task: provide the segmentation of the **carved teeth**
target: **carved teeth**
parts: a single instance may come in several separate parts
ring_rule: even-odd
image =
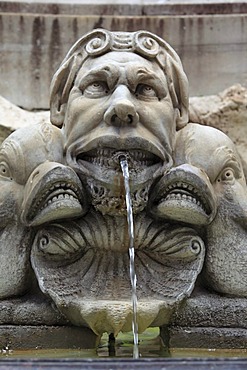
[[[199,197],[199,191],[197,190],[190,184],[185,183],[185,182],[178,181],[174,183],[167,186],[166,191],[163,197],[161,198],[168,200],[175,200],[179,201],[183,200],[187,201],[192,202],[198,206],[198,207],[202,208],[205,213],[207,213],[207,208],[204,201],[200,195]]]
[[[130,167],[139,166],[144,166],[146,167],[160,162],[160,159],[154,154],[147,151],[141,150],[117,151],[119,150],[108,148],[101,148],[97,149],[94,149],[88,152],[82,153],[78,155],[77,160],[82,160],[88,162],[90,162],[95,165],[109,167],[119,170],[120,168],[119,159],[121,155],[126,155]]]
[[[77,187],[75,185],[63,182],[61,183],[59,182],[54,184],[49,188],[45,191],[34,206],[30,215],[30,219],[32,219],[39,212],[54,202],[59,200],[70,199],[74,199],[78,200],[79,198]]]

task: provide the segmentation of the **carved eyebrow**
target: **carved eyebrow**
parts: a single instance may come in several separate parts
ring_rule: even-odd
[[[155,73],[151,70],[150,70],[146,67],[142,67],[138,68],[135,72],[138,77],[143,77],[141,76],[148,77],[157,77]]]
[[[143,67],[138,67],[137,69],[133,68],[132,70],[131,68],[130,79],[130,80],[133,79],[137,81],[145,80],[156,81],[154,80],[159,80],[160,82],[160,79],[157,74],[153,71],[148,69],[149,68]]]
[[[154,86],[159,93],[160,97],[162,97],[166,95],[168,87],[167,86],[167,82],[165,76],[161,80],[161,77],[152,70],[146,67],[142,66],[142,67],[135,68],[135,67],[131,69],[131,70],[127,75],[128,82],[132,90],[135,90],[136,86],[140,83],[150,84],[150,85]]]
[[[243,174],[242,165],[241,167],[240,159],[238,159],[236,154],[235,154],[233,150],[225,146],[223,146],[218,148],[217,148],[215,152],[216,158],[222,159],[221,166],[221,170],[229,166],[230,167],[235,171],[237,178],[241,177]]]
[[[119,74],[118,69],[114,66],[104,66],[102,67],[93,69],[87,72],[80,80],[79,84],[80,88],[85,88],[86,86],[94,81],[98,81],[102,80],[107,82],[110,89],[114,84],[115,84],[117,79],[119,78]]]

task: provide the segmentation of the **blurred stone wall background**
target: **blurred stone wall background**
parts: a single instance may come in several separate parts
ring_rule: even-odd
[[[191,96],[198,96],[215,94],[236,83],[247,83],[247,1],[230,0],[226,1],[218,0],[179,0],[90,0],[54,0],[16,1],[0,1],[0,95],[17,105],[29,110],[49,108],[49,87],[51,78],[63,58],[71,46],[80,36],[94,28],[101,27],[111,30],[130,31],[144,29],[154,32],[166,40],[173,46],[180,56],[189,79]]]

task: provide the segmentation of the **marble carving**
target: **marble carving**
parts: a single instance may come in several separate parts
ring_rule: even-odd
[[[1,212],[0,217],[1,235],[0,256],[1,260],[0,285],[0,299],[23,295],[29,288],[30,276],[33,272],[41,291],[50,297],[60,311],[73,325],[90,327],[96,334],[130,331],[132,322],[131,288],[129,276],[129,241],[126,214],[125,195],[119,158],[124,155],[128,162],[135,227],[135,242],[138,306],[138,324],[140,332],[151,326],[161,326],[168,323],[175,308],[192,293],[199,274],[201,273],[200,283],[214,291],[233,296],[247,297],[247,277],[245,268],[247,260],[246,233],[247,202],[246,184],[240,159],[231,139],[216,129],[188,122],[188,82],[178,55],[164,40],[147,31],[130,32],[114,32],[98,29],[86,34],[73,45],[54,76],[51,85],[51,124],[43,124],[17,130],[4,141],[0,149]]]

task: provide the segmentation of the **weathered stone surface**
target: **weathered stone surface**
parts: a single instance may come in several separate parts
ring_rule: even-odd
[[[189,111],[190,121],[199,123],[205,125],[214,127],[221,130],[230,137],[236,146],[242,158],[245,162],[244,167],[246,166],[247,160],[247,89],[242,85],[236,84],[215,95],[205,96],[196,96],[190,98],[190,107]],[[0,96],[0,143],[12,132],[16,129],[24,126],[41,122],[49,122],[50,114],[48,110],[42,111],[32,112],[22,109]]]
[[[210,0],[206,0],[202,1],[198,0],[190,0],[183,3],[179,0],[170,0],[165,2],[154,0],[132,0],[131,5],[128,0],[80,0],[72,0],[68,5],[68,0],[56,0],[55,4],[50,0],[41,0],[37,3],[20,0],[17,1],[11,0],[1,2],[0,6],[0,10],[4,12],[36,13],[43,14],[74,14],[111,15],[115,14],[128,15],[152,15],[165,14],[174,15],[209,14],[232,14],[247,13],[247,5],[245,0],[238,1]]]
[[[43,325],[50,326],[63,325],[63,326],[67,325],[71,326],[68,321],[57,309],[52,301],[51,301],[39,292],[40,293],[28,294],[22,297],[9,300],[0,300],[0,327],[6,325],[30,325],[28,326],[37,325]]]
[[[245,162],[244,166],[246,167],[247,159],[247,88],[239,84],[237,84],[230,87],[216,95],[200,97],[192,97],[190,100],[190,121],[200,123],[204,125],[211,126],[221,130],[231,138]]]
[[[245,298],[225,297],[219,294],[211,293],[206,290],[201,290],[201,289],[194,292],[190,298],[184,302],[180,309],[177,310],[172,319],[172,325],[179,327],[196,327],[241,328],[247,329],[247,318],[246,314],[247,310],[247,299]]]
[[[21,278],[26,275],[27,267],[17,260],[21,250],[30,271],[32,267],[41,291],[50,297],[60,311],[74,326],[88,326],[98,335],[131,330],[132,323],[131,284],[136,278],[133,269],[129,265],[129,253],[135,253],[135,270],[139,279],[137,319],[140,333],[149,326],[169,325],[172,314],[192,293],[198,276],[204,266],[201,276],[201,284],[226,295],[247,297],[246,262],[246,184],[241,161],[232,140],[216,128],[188,122],[188,82],[179,57],[167,42],[147,31],[127,32],[112,32],[99,28],[85,35],[73,45],[53,77],[51,85],[51,123],[44,122],[16,130],[0,146],[0,179],[2,183],[3,210],[9,218],[2,217],[0,224],[2,228],[1,259],[1,299],[23,294],[27,287]],[[13,222],[23,233],[23,225],[29,233],[26,244],[13,237]],[[132,202],[136,232],[130,231],[130,214],[127,222],[127,211]]]
[[[206,178],[203,183],[208,185],[208,187],[202,185],[201,188],[207,200],[206,202],[201,201],[207,215],[213,214],[206,227],[206,255],[204,265],[203,277],[208,285],[216,291],[237,296],[246,296],[247,278],[244,267],[247,263],[246,244],[246,230],[245,225],[247,221],[247,201],[246,182],[240,158],[235,146],[229,137],[222,132],[211,127],[191,123],[178,132],[176,143],[177,149],[174,156],[176,165],[184,164],[187,169],[187,175],[191,165],[203,172],[209,180],[209,185]],[[193,212],[191,207],[186,206],[188,212],[186,217],[180,210],[179,204],[176,204],[176,218],[178,212],[182,222],[202,224],[193,218]],[[180,167],[175,167],[171,171],[177,171]],[[166,197],[161,203],[166,205]],[[200,186],[197,193],[199,199]],[[171,209],[171,201],[169,197],[169,205]],[[202,178],[201,172],[198,178]]]
[[[170,336],[169,345],[172,348],[196,348],[219,349],[245,349],[247,341],[247,329],[216,327],[198,328],[200,327],[178,327],[176,328],[172,328],[168,330],[169,336]]]
[[[65,168],[61,163],[63,159],[62,138],[60,130],[49,124],[41,123],[17,130],[10,135],[2,144],[0,150],[0,179],[1,191],[0,196],[1,202],[0,225],[0,251],[1,257],[0,284],[0,297],[3,298],[23,295],[29,288],[31,283],[30,248],[30,242],[32,241],[33,235],[30,225],[37,215],[34,198],[38,198],[37,196],[41,177],[46,176],[46,186],[50,181],[50,192],[52,192],[52,182],[54,185],[54,171],[57,173],[56,180],[59,184],[59,176],[57,169]],[[45,203],[42,214],[47,211],[47,206],[51,210],[48,204]],[[33,194],[31,186],[35,186],[35,196],[31,199]],[[46,189],[42,200],[46,201],[47,191]],[[40,223],[48,221],[46,218]],[[44,187],[40,187],[44,192]],[[42,203],[43,202],[39,202],[39,207]]]
[[[172,309],[192,292],[197,275],[201,270],[204,257],[204,242],[195,230],[181,226],[177,228],[149,217],[146,210],[148,192],[155,180],[172,165],[172,155],[175,138],[175,130],[184,127],[188,120],[188,83],[179,58],[172,48],[160,38],[146,31],[130,32],[111,32],[101,29],[97,29],[84,36],[71,48],[52,79],[51,88],[51,122],[61,128],[65,141],[66,163],[75,171],[86,186],[91,202],[89,211],[77,220],[43,227],[37,233],[33,243],[31,257],[32,265],[42,291],[50,296],[61,311],[76,325],[89,325],[96,334],[107,332],[117,335],[119,331],[130,331],[132,324],[132,308],[130,300],[129,259],[128,251],[130,241],[127,228],[125,196],[120,160],[124,157],[128,162],[130,190],[137,231],[134,236],[136,253],[135,268],[142,284],[137,295],[139,300],[137,317],[140,332],[150,325],[160,325],[168,322]],[[152,304],[147,298],[152,296]]]
[[[39,349],[85,349],[96,348],[99,342],[99,338],[88,328],[83,328],[64,326],[53,326],[37,325],[33,326],[29,325],[4,325],[0,327],[0,347],[4,353],[8,353],[11,354],[11,350],[26,349],[38,350]],[[31,357],[35,357],[35,352],[33,352]]]
[[[30,112],[26,110],[20,108],[14,104],[10,102],[1,96],[0,97],[0,143],[11,133],[17,129],[25,126],[34,124],[39,123],[45,123],[49,122],[49,111],[37,112]]]
[[[237,298],[225,297],[205,290],[197,289],[189,299],[185,301],[181,307],[176,312],[173,316],[170,327],[165,327],[161,328],[161,336],[167,345],[174,348],[210,348],[214,349],[246,348],[247,338],[247,299],[243,298]]]

